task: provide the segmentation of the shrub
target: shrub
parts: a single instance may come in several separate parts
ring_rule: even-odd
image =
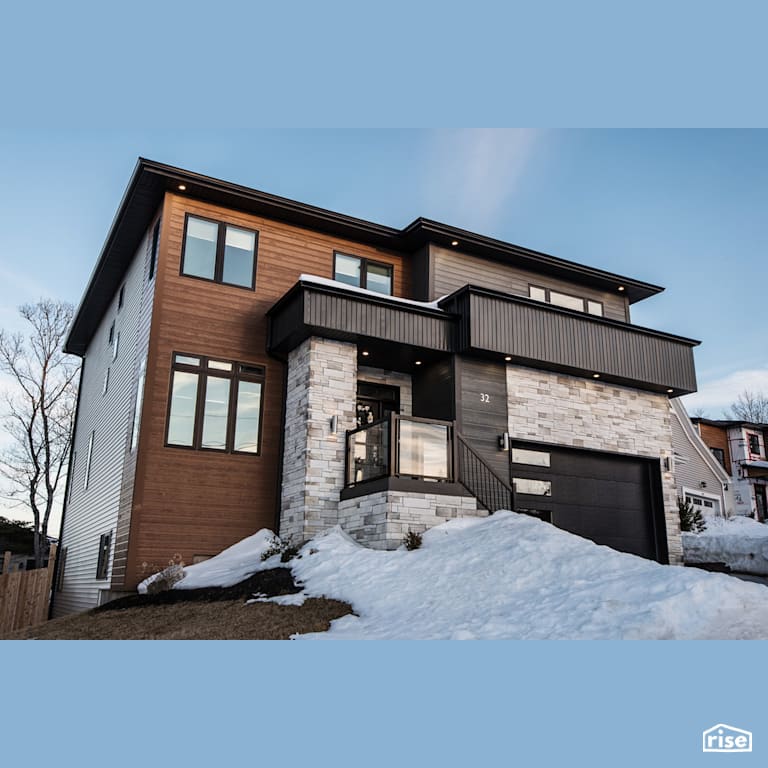
[[[692,501],[678,497],[678,506],[681,530],[683,532],[700,533],[706,530],[706,525],[700,511],[694,509]]]
[[[293,545],[288,542],[281,541],[278,537],[275,537],[261,555],[261,560],[264,561],[276,555],[280,555],[280,561],[285,564],[298,555],[300,545]]]
[[[410,528],[403,538],[403,543],[408,551],[419,549],[422,544],[422,535],[415,531],[411,531]]]

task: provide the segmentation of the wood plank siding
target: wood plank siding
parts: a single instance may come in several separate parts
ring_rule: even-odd
[[[703,441],[710,449],[715,448],[723,451],[725,464],[724,468],[726,472],[731,473],[732,460],[728,438],[728,432],[727,428],[699,422],[697,427]]]
[[[629,307],[625,294],[607,292],[574,282],[570,282],[520,268],[513,264],[507,264],[471,256],[461,252],[432,245],[429,250],[429,301],[445,296],[469,284],[510,294],[516,296],[529,297],[529,286],[532,285],[603,303],[604,317],[629,323]]]
[[[279,489],[284,381],[284,365],[267,353],[267,310],[296,283],[302,273],[332,278],[334,250],[393,265],[393,295],[410,297],[410,267],[400,254],[166,192],[141,429],[125,587],[132,588],[143,577],[142,564],[164,565],[177,553],[189,564],[195,556],[212,555],[263,527],[275,528]],[[266,370],[262,432],[261,455],[238,455],[165,446],[166,427],[172,358],[174,351],[264,366]],[[185,214],[189,213],[258,231],[258,242],[255,291],[180,275]]]

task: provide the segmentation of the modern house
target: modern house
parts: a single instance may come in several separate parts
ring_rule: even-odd
[[[700,512],[707,517],[729,517],[735,513],[735,504],[732,479],[719,458],[702,439],[697,428],[692,422],[680,399],[671,399],[673,445],[675,474],[679,498],[690,501],[694,509]]]
[[[712,420],[698,417],[692,419],[702,439],[729,475],[733,489],[735,514],[752,517],[761,522],[768,518],[768,425],[736,420]]]
[[[152,569],[179,555],[188,564],[211,556],[264,526],[299,542],[337,523],[367,546],[398,547],[403,535],[457,517],[515,508],[606,545],[663,562],[680,562],[681,552],[669,400],[696,389],[692,349],[697,341],[631,324],[630,305],[661,292],[659,287],[421,218],[403,229],[383,226],[143,159],[137,164],[71,328],[65,349],[84,358],[54,614],[81,610],[133,588]]]

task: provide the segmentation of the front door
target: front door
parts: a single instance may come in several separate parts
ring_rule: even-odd
[[[400,407],[400,387],[366,382],[358,382],[356,412],[357,410],[357,426],[362,427],[386,417],[391,413],[399,413]]]
[[[755,494],[757,510],[757,520],[761,522],[766,520],[767,509],[766,490],[766,486],[761,484],[757,484],[754,486],[755,490]]]

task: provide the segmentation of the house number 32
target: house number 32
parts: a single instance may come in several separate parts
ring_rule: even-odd
[[[480,393],[480,401],[484,403],[488,403],[490,402],[490,398],[489,394],[485,393]]]

